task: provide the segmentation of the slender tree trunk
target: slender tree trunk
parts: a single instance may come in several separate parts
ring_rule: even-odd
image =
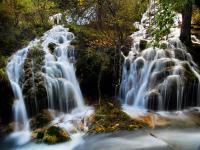
[[[99,102],[99,106],[101,103],[101,82],[102,74],[102,70],[101,68],[98,76],[98,86],[97,84],[98,88],[98,92]]]
[[[97,0],[97,15],[98,27],[101,28],[102,26],[102,1],[101,0]]]
[[[181,31],[180,40],[188,47],[190,47],[192,45],[191,38],[191,27],[192,11],[192,2],[189,2],[182,11],[182,24]]]

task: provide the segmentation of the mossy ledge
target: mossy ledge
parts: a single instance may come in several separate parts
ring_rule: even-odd
[[[105,133],[109,132],[113,132],[121,130],[126,130],[131,131],[143,128],[147,128],[148,126],[147,124],[143,122],[138,120],[132,119],[129,115],[122,111],[121,107],[119,102],[115,100],[106,100],[108,101],[103,101],[101,104],[96,106],[96,110],[91,122],[91,124],[89,127],[88,133],[91,134]]]
[[[35,130],[32,134],[32,136],[35,142],[38,143],[43,143],[41,142],[48,144],[56,144],[69,141],[70,140],[71,140],[70,136],[64,129],[57,126],[51,126],[48,128],[39,128]]]

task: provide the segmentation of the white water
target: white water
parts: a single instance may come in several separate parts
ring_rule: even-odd
[[[75,70],[73,62],[75,58],[74,57],[74,47],[70,45],[70,42],[74,39],[74,35],[72,33],[68,32],[68,29],[61,27],[63,26],[57,25],[59,26],[56,26],[52,29],[50,31],[46,32],[42,38],[42,45],[43,49],[46,53],[45,58],[45,66],[42,68],[45,70],[44,77],[45,75],[47,93],[48,95],[48,100],[49,108],[54,109],[57,101],[58,105],[58,110],[62,111],[66,111],[69,112],[70,107],[77,107],[81,109],[84,105],[83,99],[78,82],[75,75]],[[53,43],[57,45],[54,52],[52,54],[49,50],[48,47],[49,43]]]
[[[51,124],[57,124],[62,127],[66,129],[73,136],[72,130],[74,132],[84,131],[87,130],[87,125],[85,120],[84,123],[80,122],[90,115],[93,111],[92,109],[85,106],[79,85],[75,75],[74,60],[74,48],[69,43],[74,39],[74,35],[61,25],[57,25],[50,30],[45,33],[43,37],[32,42],[27,47],[22,49],[18,51],[11,57],[10,61],[7,66],[7,72],[15,97],[13,108],[14,119],[15,127],[15,132],[10,135],[7,139],[16,139],[16,145],[22,145],[30,140],[31,132],[29,126],[29,121],[27,112],[26,107],[24,101],[22,90],[22,79],[24,74],[24,70],[23,68],[25,60],[30,48],[34,46],[41,45],[43,50],[45,53],[45,63],[42,70],[45,82],[46,89],[48,96],[48,109],[55,109],[61,113],[57,116],[52,116],[56,119]],[[47,46],[51,43],[55,43],[55,49],[52,53]],[[78,124],[83,126],[82,130],[78,125]],[[79,133],[75,135],[83,135]],[[37,107],[37,101],[36,104]]]
[[[60,23],[62,19],[62,14],[60,13],[53,15],[49,17],[49,22],[53,24],[60,24]]]
[[[124,56],[125,60],[121,85],[120,90],[120,98],[123,104],[138,108],[146,109],[147,108],[158,110],[180,110],[186,107],[195,106],[199,106],[200,99],[199,94],[200,76],[197,69],[197,65],[193,61],[191,55],[187,51],[186,47],[183,45],[179,39],[180,31],[178,24],[180,24],[182,20],[180,14],[177,14],[174,20],[174,25],[171,29],[171,33],[160,42],[161,43],[166,45],[167,49],[157,48],[150,47],[142,51],[139,46],[142,39],[149,42],[153,39],[147,32],[149,24],[149,20],[153,20],[154,16],[149,16],[149,14],[154,14],[157,9],[156,3],[152,0],[151,5],[145,14],[144,14],[140,23],[138,22],[134,24],[138,29],[138,31],[132,34],[133,43],[132,48],[128,56]],[[188,96],[186,92],[188,87],[185,83],[194,82],[193,89],[193,97]],[[186,72],[190,70],[193,75],[197,81],[187,81],[190,76],[186,76]],[[193,41],[198,43],[198,40],[193,35]],[[189,68],[184,68],[186,64]],[[174,90],[177,95],[173,95]],[[196,88],[196,83],[198,85]]]
[[[29,48],[33,46],[37,41],[38,40],[31,42],[27,47],[22,49],[17,52],[12,56],[10,61],[7,66],[6,70],[7,70],[8,77],[10,81],[13,91],[15,98],[13,106],[13,113],[15,125],[15,129],[14,133],[10,135],[12,137],[10,138],[18,137],[22,137],[18,139],[18,143],[21,144],[22,144],[30,140],[30,131],[28,117],[24,101],[22,91],[21,78],[20,78],[23,74],[23,65]]]

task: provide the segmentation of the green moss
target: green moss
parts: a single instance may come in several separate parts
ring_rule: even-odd
[[[96,106],[96,111],[93,119],[92,124],[89,128],[89,133],[97,133],[112,132],[120,130],[135,130],[141,128],[147,127],[147,124],[144,123],[140,121],[136,120],[133,119],[124,112],[121,109],[119,102],[115,101],[103,101],[102,104],[97,107]]]
[[[50,112],[44,111],[43,112],[38,114],[33,118],[31,120],[30,124],[32,129],[42,128],[48,125],[52,119],[51,115],[48,113]]]
[[[63,129],[56,126],[52,126],[46,130],[43,137],[43,142],[50,144],[54,144],[62,142],[69,141],[71,139],[68,133]]]
[[[167,49],[167,44],[165,43],[161,43],[160,46],[161,49]]]

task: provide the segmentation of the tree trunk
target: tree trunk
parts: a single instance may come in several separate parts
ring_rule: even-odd
[[[98,89],[98,93],[99,101],[99,106],[101,103],[101,82],[102,74],[102,70],[101,68],[98,76],[98,86],[97,84]]]
[[[190,47],[192,45],[191,38],[191,27],[192,11],[192,2],[189,2],[184,8],[182,11],[182,24],[181,31],[180,40],[188,47]]]
[[[101,28],[102,26],[102,1],[101,0],[97,0],[97,17],[98,27]]]

